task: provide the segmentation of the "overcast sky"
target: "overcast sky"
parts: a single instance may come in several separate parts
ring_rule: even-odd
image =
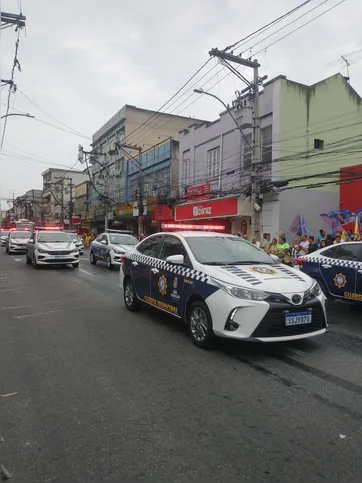
[[[0,167],[0,188],[2,197],[8,197],[10,190],[18,197],[28,190],[42,187],[41,172],[54,165],[72,167],[76,161],[78,143],[88,147],[89,140],[45,124],[41,121],[66,129],[59,121],[88,138],[126,103],[156,110],[177,91],[190,76],[209,58],[208,52],[211,47],[224,48],[300,4],[301,0],[103,0],[21,0],[23,14],[27,16],[26,31],[21,31],[18,57],[23,73],[16,72],[15,77],[19,90],[11,99],[11,108],[36,116],[36,120],[14,117],[8,119]],[[247,56],[262,50],[257,56],[262,66],[261,74],[272,78],[279,74],[303,83],[314,83],[339,71],[346,74],[343,63],[338,61],[340,55],[357,52],[346,57],[351,61],[351,85],[362,94],[362,4],[361,0],[349,0],[269,48],[269,44],[336,4],[341,0],[312,0],[308,6],[245,46]],[[231,101],[234,91],[245,87],[233,75],[223,78],[228,73],[213,59],[193,82],[218,95],[227,102]],[[167,108],[168,112],[199,118],[214,119],[221,110],[218,102],[206,97],[199,99],[190,90]],[[17,33],[12,29],[2,30],[1,47],[1,78],[9,79]],[[283,30],[260,43],[250,51],[249,47],[317,5],[321,6]],[[19,13],[20,0],[2,0],[2,12]],[[1,92],[2,116],[6,108],[7,90]],[[252,74],[244,69],[245,76]]]

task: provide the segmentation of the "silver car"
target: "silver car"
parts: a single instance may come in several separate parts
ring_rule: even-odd
[[[15,253],[26,253],[27,243],[32,234],[30,231],[15,230],[11,230],[7,238],[5,243],[6,249],[6,253],[10,254]]]

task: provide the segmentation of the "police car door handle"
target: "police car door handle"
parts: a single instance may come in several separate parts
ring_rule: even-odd
[[[331,265],[327,264],[322,264],[322,267],[325,268],[331,268]]]
[[[133,266],[138,266],[138,262],[134,261],[132,263]]]
[[[152,268],[151,271],[153,274],[158,274],[159,272],[160,271],[156,268]]]

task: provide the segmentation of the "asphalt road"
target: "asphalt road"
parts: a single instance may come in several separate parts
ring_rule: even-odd
[[[12,474],[14,483],[120,481],[129,483],[138,482],[197,483],[232,482],[273,483],[357,482],[361,480],[362,468],[362,313],[338,304],[330,307],[331,332],[322,338],[285,345],[274,345],[222,343],[217,351],[205,352],[193,346],[183,325],[171,317],[149,309],[131,315],[125,310],[118,286],[118,273],[108,271],[103,265],[91,266],[85,256],[79,269],[34,269],[26,265],[23,256],[7,256],[1,248],[0,259],[0,394],[18,393],[13,396],[0,398],[0,435],[5,439],[0,448],[0,460]]]

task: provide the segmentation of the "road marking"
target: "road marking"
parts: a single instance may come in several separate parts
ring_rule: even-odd
[[[16,288],[14,288],[12,289],[1,290],[3,289],[0,290],[1,293],[10,292],[18,292],[22,291]]]
[[[91,276],[95,276],[96,275],[92,273],[82,269],[78,268],[77,271],[79,271],[83,273],[87,273],[86,274]]]
[[[292,348],[291,348],[286,349],[290,352],[291,352],[298,355],[305,355],[305,352]]]
[[[32,317],[47,315],[64,312],[64,311],[75,310],[94,307],[94,305],[93,305],[87,304],[89,305],[84,305],[82,306],[65,308],[65,309],[54,310],[46,312],[33,314],[29,314],[20,316],[14,316],[14,319],[17,319],[21,320]]]
[[[24,260],[22,259],[14,258],[13,260],[16,262],[21,262]]]
[[[1,310],[15,310],[17,309],[31,307],[41,305],[45,305],[59,303],[64,303],[64,301],[60,300],[56,300],[52,301],[48,301],[31,304],[17,306],[7,307],[1,308]],[[72,301],[78,300],[82,300],[86,298],[87,297],[78,297],[71,300],[74,300]]]

